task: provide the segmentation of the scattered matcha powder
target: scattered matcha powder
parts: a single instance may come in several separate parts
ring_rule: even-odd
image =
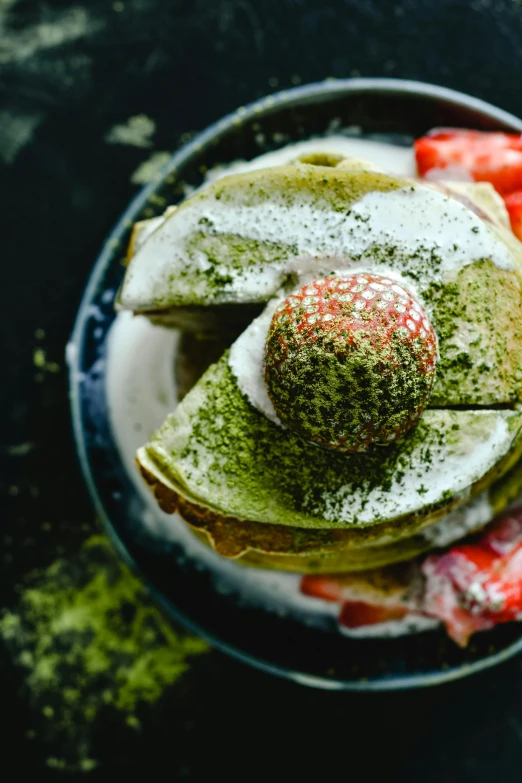
[[[36,368],[49,372],[54,373],[58,373],[60,370],[60,365],[55,362],[48,361],[46,357],[46,352],[43,348],[39,347],[34,349],[33,354],[33,363]]]
[[[25,685],[33,710],[45,718],[43,731],[47,746],[60,752],[47,758],[48,767],[88,771],[98,765],[92,755],[92,739],[95,722],[102,710],[111,709],[121,717],[121,722],[133,729],[139,729],[138,708],[145,703],[154,703],[189,667],[189,657],[208,651],[208,645],[198,638],[181,633],[174,628],[148,598],[142,585],[119,561],[103,535],[88,538],[77,556],[68,561],[59,559],[46,569],[32,574],[21,589],[18,607],[0,616],[0,637],[25,675]]]

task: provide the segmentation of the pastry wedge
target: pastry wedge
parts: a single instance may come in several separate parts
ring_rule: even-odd
[[[369,562],[373,564],[411,557],[412,547],[407,544],[397,547],[397,541],[409,538],[499,479],[515,464],[522,450],[522,413],[512,410],[426,410],[418,427],[398,443],[371,454],[336,455],[318,447],[281,428],[253,408],[241,392],[225,356],[210,368],[147,445],[138,451],[138,463],[164,511],[178,511],[226,556],[238,557],[250,552],[247,563],[257,560],[253,552],[279,554],[278,567],[304,569],[320,556],[325,570],[340,570]]]

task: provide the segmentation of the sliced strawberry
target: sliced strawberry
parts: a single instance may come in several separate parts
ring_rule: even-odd
[[[427,581],[427,586],[425,600],[425,607],[428,614],[442,621],[446,628],[448,634],[460,647],[465,647],[473,633],[493,627],[494,623],[482,617],[473,615],[469,610],[462,607],[459,602],[459,595],[449,575],[444,575],[439,574],[440,563],[435,555],[427,559],[423,565],[423,571]],[[449,566],[447,559],[443,566]]]
[[[457,546],[442,555],[429,555],[420,566],[415,562],[351,574],[304,576],[301,582],[301,592],[312,597],[340,604],[339,625],[349,628],[359,628],[401,619],[410,614],[416,615],[423,614],[443,622],[450,637],[464,648],[474,632],[491,628],[498,624],[522,619],[522,508],[507,513],[491,525],[479,542]]]
[[[522,518],[520,513],[504,516],[479,543],[457,547],[442,555],[433,555],[427,558],[421,567],[426,579],[426,588],[423,607],[426,613],[443,621],[450,636],[461,646],[465,646],[471,635],[476,631],[492,627],[497,624],[522,618]]]
[[[342,581],[342,577],[328,576],[304,575],[301,581],[300,588],[300,592],[308,596],[328,601],[341,603],[343,599],[344,587]]]
[[[516,237],[522,241],[522,190],[519,190],[504,196],[505,204],[510,218],[512,230]]]
[[[492,183],[499,193],[506,194],[522,188],[522,135],[497,132],[487,132],[459,129],[436,129],[414,143],[418,171],[421,176],[435,176],[439,173],[447,178],[455,177],[457,171],[460,179],[467,177],[476,181],[486,181]]]
[[[301,582],[301,592],[307,595],[340,604],[339,624],[347,628],[355,628],[380,624],[392,620],[402,619],[411,612],[420,613],[418,601],[421,594],[422,579],[418,567],[411,562],[357,573],[332,575],[304,576]]]
[[[375,584],[371,582],[375,572],[367,575],[367,585],[363,575],[304,576],[301,582],[301,592],[307,595],[327,601],[341,604],[339,619],[339,625],[349,628],[356,628],[383,623],[392,620],[402,619],[412,611],[412,606],[405,602],[405,586],[397,584],[390,585],[389,595],[385,595],[380,591],[375,589]]]
[[[403,618],[410,613],[410,608],[404,605],[389,606],[385,605],[374,605],[359,601],[351,601],[343,603],[339,619],[339,625],[352,629],[368,626],[375,625],[389,621],[398,620]]]
[[[371,605],[412,603],[416,607],[415,600],[422,582],[418,567],[412,562],[398,564],[370,570],[345,574],[319,575],[306,575],[302,577],[300,589],[302,593],[328,601],[343,602],[362,601]]]

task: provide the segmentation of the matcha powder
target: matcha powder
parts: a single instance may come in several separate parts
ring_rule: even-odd
[[[92,735],[95,722],[102,710],[111,709],[132,729],[139,730],[140,722],[136,712],[142,704],[155,702],[189,667],[189,659],[208,650],[206,643],[195,637],[180,633],[164,617],[147,596],[142,586],[118,560],[104,536],[93,536],[84,544],[78,556],[68,561],[58,560],[45,570],[34,573],[20,592],[20,599],[15,611],[6,611],[0,618],[0,635],[18,666],[23,670],[26,686],[33,709],[42,714],[45,743],[59,751],[46,760],[49,767],[89,771],[98,765],[92,756]]]

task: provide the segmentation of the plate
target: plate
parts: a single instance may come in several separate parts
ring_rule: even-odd
[[[288,613],[275,603],[253,600],[237,579],[236,568],[245,573],[242,567],[228,562],[216,576],[215,564],[187,542],[188,531],[173,537],[158,534],[158,526],[147,523],[155,507],[121,451],[109,418],[106,351],[115,316],[114,300],[124,273],[122,262],[132,223],[163,212],[162,202],[177,203],[189,187],[200,186],[205,170],[237,159],[247,159],[294,141],[344,130],[378,139],[412,139],[439,125],[522,132],[522,120],[472,97],[440,87],[402,80],[358,79],[323,82],[280,92],[238,110],[211,126],[175,154],[156,181],[144,188],[130,204],[108,238],[95,265],[83,297],[67,352],[73,427],[81,467],[96,510],[122,558],[139,574],[154,597],[174,618],[224,652],[250,665],[304,684],[331,689],[378,690],[425,686],[458,678],[497,664],[522,650],[522,630],[514,623],[475,635],[469,647],[462,651],[439,629],[390,639],[350,639],[339,633],[334,618],[318,620],[306,608]]]

